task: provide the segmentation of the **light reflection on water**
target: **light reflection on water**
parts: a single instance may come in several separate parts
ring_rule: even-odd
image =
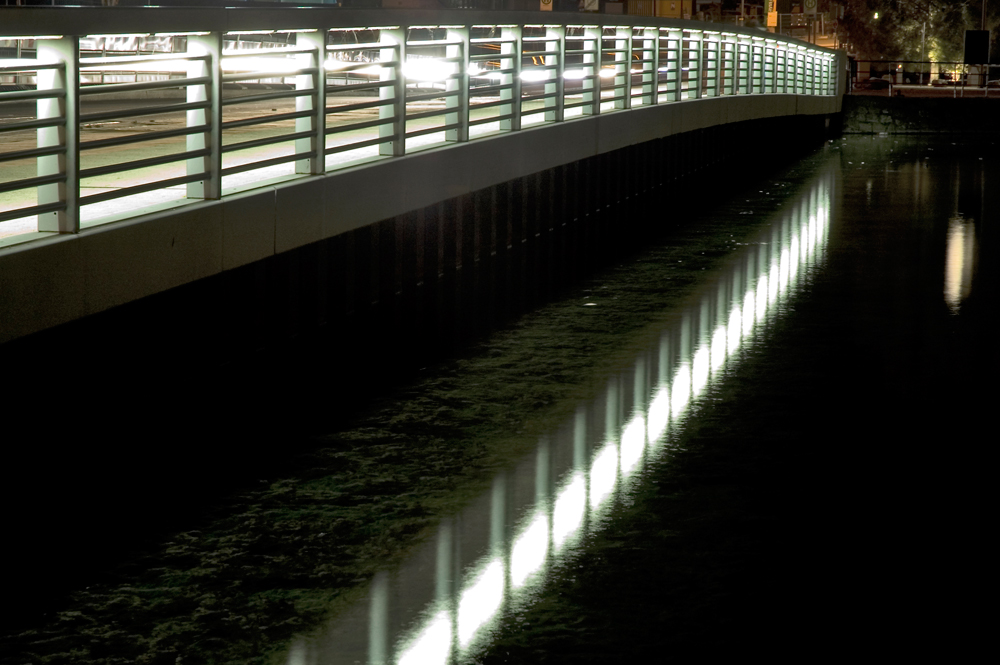
[[[808,272],[823,262],[829,229],[833,174],[825,171],[763,230],[759,240],[737,254],[731,268],[714,281],[699,304],[684,312],[679,325],[661,332],[659,343],[636,359],[633,369],[611,379],[602,394],[551,435],[544,437],[536,452],[511,472],[496,477],[492,491],[440,526],[437,537],[424,545],[396,571],[379,575],[370,586],[366,600],[315,633],[298,637],[287,652],[286,665],[365,663],[372,665],[427,665],[459,662],[483,647],[497,621],[529,603],[550,568],[570,553],[583,535],[601,527],[616,499],[625,493],[649,461],[657,457],[670,430],[682,427],[685,414],[740,356],[741,350],[760,335],[772,317],[779,315]]]
[[[947,236],[944,290],[944,299],[953,314],[959,314],[962,301],[970,295],[972,288],[974,261],[976,244],[975,226],[972,220],[965,219],[959,214],[949,220]]]

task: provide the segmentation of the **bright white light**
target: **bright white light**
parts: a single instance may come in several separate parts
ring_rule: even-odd
[[[727,328],[727,352],[731,355],[735,353],[739,347],[742,340],[742,322],[741,309],[739,304],[734,304],[729,316]]]
[[[602,68],[599,73],[600,78],[604,78],[605,79],[615,77],[616,73],[615,69],[611,68]]]
[[[618,457],[616,448],[613,442],[607,442],[593,460],[590,473],[590,505],[592,510],[596,510],[612,492],[616,482]]]
[[[583,69],[573,69],[571,70],[566,70],[563,75],[565,79],[570,80],[580,80],[584,78],[588,73]]]
[[[227,52],[223,52],[222,71],[252,72],[264,74],[269,73],[285,73],[295,71],[302,67],[302,63],[290,58],[259,56],[252,56],[229,59],[225,58]]]
[[[553,508],[553,542],[557,552],[578,529],[582,524],[586,508],[586,494],[585,479],[582,472],[577,471],[557,496]]]
[[[450,657],[452,637],[452,630],[448,611],[441,611],[433,615],[420,632],[397,659],[397,665],[444,665],[450,662]]]
[[[403,64],[403,74],[405,78],[414,81],[431,83],[444,81],[457,71],[456,63],[443,62],[435,59],[428,58],[424,59],[409,60]]]
[[[759,323],[765,320],[767,308],[767,295],[769,288],[769,281],[768,276],[765,272],[759,279],[755,295],[756,307],[756,318]]]
[[[774,305],[777,300],[779,290],[780,266],[776,257],[772,262],[768,275],[767,305],[769,308]]]
[[[711,370],[713,374],[719,370],[725,362],[726,356],[727,346],[726,342],[727,330],[725,325],[721,324],[714,331],[711,343],[710,356],[710,362]]]
[[[489,562],[471,585],[463,591],[459,599],[457,614],[457,632],[460,646],[464,648],[468,646],[478,630],[494,616],[502,604],[504,592],[504,575],[502,561],[497,558]]]
[[[650,445],[659,440],[665,431],[668,423],[670,407],[669,398],[669,392],[665,386],[659,389],[651,401],[649,406],[648,423],[648,440]]]
[[[755,308],[754,289],[748,289],[744,298],[744,302],[742,310],[743,314],[743,336],[748,337],[753,331]]]
[[[645,432],[645,420],[641,415],[637,415],[626,425],[621,437],[621,468],[623,477],[630,474],[641,458],[644,450],[646,437]]]
[[[543,513],[538,512],[529,525],[514,542],[511,551],[511,583],[514,588],[522,587],[530,576],[541,568],[545,560],[548,547],[548,519]]]
[[[549,74],[548,70],[523,70],[520,75],[520,77],[523,81],[534,82],[544,81],[549,79]]]
[[[355,66],[359,63],[328,58],[325,63],[327,72],[335,72],[346,68],[350,66]],[[381,65],[375,64],[369,65],[371,66],[351,70],[351,74],[374,75],[379,75],[384,69]]]
[[[691,377],[690,366],[686,363],[682,363],[678,368],[671,385],[671,417],[676,418],[686,407],[690,399],[691,381]]]
[[[779,284],[779,292],[784,295],[787,290],[787,288],[791,280],[792,268],[791,263],[791,253],[787,247],[782,249],[779,261],[780,268],[779,273],[780,277]]]
[[[705,345],[701,345],[695,353],[692,363],[692,398],[697,398],[702,392],[707,384],[709,376],[710,360],[709,348]]]

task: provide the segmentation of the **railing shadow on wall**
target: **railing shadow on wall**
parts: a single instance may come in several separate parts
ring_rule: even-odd
[[[0,244],[7,245],[63,234],[156,209],[212,199],[277,180],[320,174],[405,154],[589,116],[687,100],[749,94],[837,95],[838,59],[832,51],[760,31],[704,23],[633,17],[550,15],[510,13],[335,10],[325,9],[25,9],[6,10],[0,45],[23,56],[0,61],[0,131],[4,138],[0,159]]]

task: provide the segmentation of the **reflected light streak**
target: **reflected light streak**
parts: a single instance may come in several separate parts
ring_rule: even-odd
[[[500,558],[493,558],[483,569],[476,580],[461,595],[458,602],[457,621],[459,645],[463,648],[468,646],[479,629],[489,621],[499,610],[502,604],[504,595],[504,570]]]
[[[617,471],[617,451],[613,442],[607,442],[595,457],[591,466],[590,477],[590,506],[592,510],[596,510],[612,492],[616,483]]]
[[[450,660],[452,636],[452,628],[448,612],[443,610],[434,614],[424,627],[397,659],[397,665],[446,665]]]
[[[740,306],[736,303],[731,310],[728,321],[727,330],[727,353],[732,356],[738,349],[741,343],[743,326]]]
[[[743,336],[748,338],[751,334],[755,320],[755,295],[753,289],[748,289],[744,297],[744,302],[742,310],[743,314],[742,320],[743,322]]]
[[[685,409],[690,399],[690,386],[691,382],[690,369],[688,363],[683,363],[678,369],[671,385],[671,417],[676,419],[679,414]]]
[[[769,285],[768,275],[765,273],[759,277],[757,288],[754,296],[756,304],[756,320],[761,324],[764,322],[768,305],[767,296]]]
[[[630,474],[642,457],[646,439],[645,428],[645,420],[641,415],[637,415],[626,425],[621,437],[621,470],[623,476]]]
[[[720,324],[715,330],[712,337],[710,363],[712,373],[714,374],[725,364],[727,349],[727,328],[724,324]]]
[[[953,217],[949,222],[946,250],[946,257],[944,291],[945,302],[954,314],[959,313],[961,302],[971,293],[973,261],[975,245],[975,231],[974,224],[960,217]]]
[[[510,565],[511,583],[514,588],[522,587],[530,576],[541,568],[544,563],[548,549],[548,517],[539,511],[529,525],[515,541],[511,550],[511,560]]]
[[[665,385],[658,389],[649,406],[648,423],[648,442],[651,444],[659,440],[666,430],[668,423],[670,410],[669,392]]]
[[[584,474],[580,471],[576,471],[569,481],[556,497],[553,509],[553,543],[557,552],[582,525],[586,510],[586,490]]]
[[[701,345],[695,353],[692,363],[692,378],[691,383],[692,387],[691,398],[695,399],[700,396],[707,384],[709,377],[709,350],[706,345]]]

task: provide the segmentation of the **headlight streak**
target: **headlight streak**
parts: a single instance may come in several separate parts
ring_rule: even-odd
[[[588,467],[584,435],[588,418],[579,413],[575,427],[574,461],[552,495],[547,477],[550,461],[548,452],[536,462],[536,497],[526,519],[511,540],[506,557],[502,543],[483,556],[464,575],[465,582],[450,607],[434,600],[423,624],[409,633],[412,637],[399,641],[395,665],[448,663],[457,658],[452,649],[457,646],[459,658],[467,657],[486,636],[485,630],[509,606],[531,602],[531,591],[548,561],[573,549],[567,546],[586,529],[593,529],[599,515],[614,502],[619,481],[627,481],[642,468],[644,454],[650,457],[692,403],[706,392],[713,379],[718,380],[728,363],[739,361],[740,350],[762,332],[774,307],[792,294],[805,273],[818,264],[828,234],[828,182],[820,181],[811,200],[803,200],[779,222],[773,235],[741,264],[729,296],[723,287],[713,294],[717,306],[696,308],[679,333],[662,336],[659,376],[649,395],[632,395],[636,410],[648,400],[647,412],[637,411],[623,426],[619,420],[621,392],[610,383],[603,416],[607,430],[602,444],[592,453]],[[644,379],[634,379],[635,391],[648,390]],[[680,353],[667,342],[679,343]]]

